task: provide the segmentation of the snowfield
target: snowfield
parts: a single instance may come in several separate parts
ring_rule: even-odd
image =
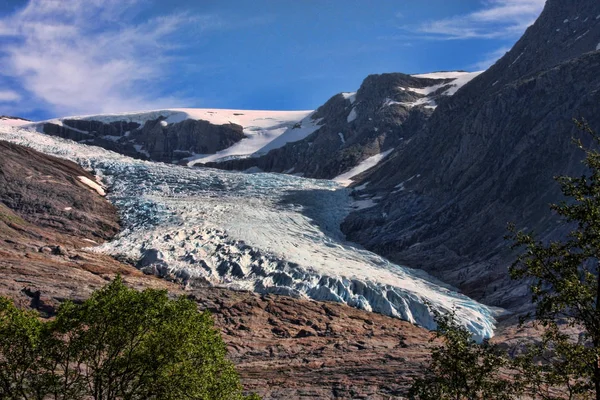
[[[266,293],[276,293],[344,303],[359,308],[401,318],[430,329],[436,328],[426,303],[440,312],[455,309],[458,319],[480,339],[493,336],[494,322],[491,310],[422,272],[396,265],[345,240],[338,227],[352,205],[348,190],[334,181],[306,179],[288,175],[262,173],[254,174],[182,167],[136,160],[100,148],[79,144],[19,127],[0,126],[0,139],[32,147],[45,153],[72,160],[95,173],[106,187],[107,197],[121,212],[124,230],[112,241],[91,250],[126,257],[136,263],[142,269],[160,276],[181,280],[189,285],[211,284]]]
[[[0,125],[17,126],[27,125],[31,124],[31,121],[24,120],[19,118],[13,118],[4,116],[0,116]]]

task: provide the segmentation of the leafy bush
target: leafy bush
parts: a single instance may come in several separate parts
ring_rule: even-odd
[[[226,348],[208,312],[199,313],[194,302],[182,297],[171,301],[166,291],[148,289],[141,292],[128,288],[119,277],[79,305],[67,301],[61,305],[54,321],[41,321],[35,313],[19,310],[8,299],[0,299],[0,399],[74,399],[91,398],[99,400],[126,399],[208,399],[213,400],[242,399],[242,388],[232,363],[226,359]]]
[[[498,347],[487,342],[477,343],[472,339],[472,334],[465,328],[457,323],[454,314],[446,314],[434,313],[438,325],[434,339],[441,339],[444,344],[435,348],[432,353],[431,362],[424,377],[414,381],[409,393],[409,398],[416,400],[510,400],[519,393],[519,385],[514,379],[503,374],[504,370],[510,363],[509,358]]]

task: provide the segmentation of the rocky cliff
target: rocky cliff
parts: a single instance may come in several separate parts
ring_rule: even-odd
[[[244,138],[243,128],[235,124],[216,125],[204,120],[186,119],[180,122],[168,123],[163,115],[142,123],[124,120],[107,122],[103,121],[84,119],[65,119],[57,123],[49,122],[41,124],[41,129],[44,133],[69,139],[82,143],[99,146],[131,157],[163,162],[174,163],[197,154],[212,154],[229,147]]]
[[[413,140],[395,151],[373,170],[361,177],[367,188],[354,194],[360,199],[378,197],[377,206],[349,215],[342,227],[348,237],[397,262],[423,269],[460,288],[468,295],[489,304],[512,308],[520,306],[525,291],[507,278],[507,267],[514,256],[507,250],[508,244],[503,240],[508,222],[513,221],[548,238],[562,234],[547,205],[560,199],[559,189],[552,177],[562,174],[581,174],[584,170],[581,160],[583,154],[570,143],[573,137],[582,138],[572,122],[572,118],[585,118],[595,129],[600,130],[600,14],[600,3],[596,0],[549,0],[541,16],[510,51],[493,66],[439,105],[422,129],[413,133]]]

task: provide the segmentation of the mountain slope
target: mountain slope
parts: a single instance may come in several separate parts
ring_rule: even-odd
[[[361,198],[381,197],[374,207],[350,215],[342,226],[349,238],[397,262],[423,269],[457,286],[470,295],[489,304],[518,308],[525,290],[507,279],[506,269],[512,257],[503,238],[507,222],[514,221],[549,238],[562,234],[547,205],[559,199],[559,190],[552,177],[559,174],[580,174],[583,170],[580,160],[582,156],[570,143],[572,137],[579,137],[571,120],[574,116],[586,118],[592,126],[600,129],[600,115],[597,111],[600,103],[600,52],[596,51],[600,38],[600,4],[597,0],[549,1],[541,16],[512,49],[490,69],[473,80],[437,108],[423,129],[416,133],[412,142],[394,152],[373,170],[362,176],[362,184],[369,182],[365,189],[356,193]]]
[[[366,159],[402,145],[423,125],[438,104],[443,102],[456,91],[458,86],[463,85],[479,73],[454,72],[412,76],[398,73],[372,75],[366,78],[357,93],[341,93],[333,97],[315,111],[311,118],[318,120],[320,127],[304,139],[287,144],[260,157],[205,164],[210,167],[234,170],[244,170],[255,167],[264,171],[300,174],[305,177],[320,178],[333,178],[350,170]]]

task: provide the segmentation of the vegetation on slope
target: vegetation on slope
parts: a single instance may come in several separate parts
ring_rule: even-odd
[[[244,398],[238,376],[232,363],[226,359],[226,347],[208,312],[199,313],[195,302],[182,297],[172,301],[164,290],[147,289],[140,292],[126,287],[118,276],[114,281],[98,291],[80,305],[69,301],[62,303],[54,320],[41,320],[35,312],[19,310],[9,299],[0,298],[0,398],[9,400],[26,399],[76,399],[91,398],[97,400],[128,399],[199,399],[224,400]]]

